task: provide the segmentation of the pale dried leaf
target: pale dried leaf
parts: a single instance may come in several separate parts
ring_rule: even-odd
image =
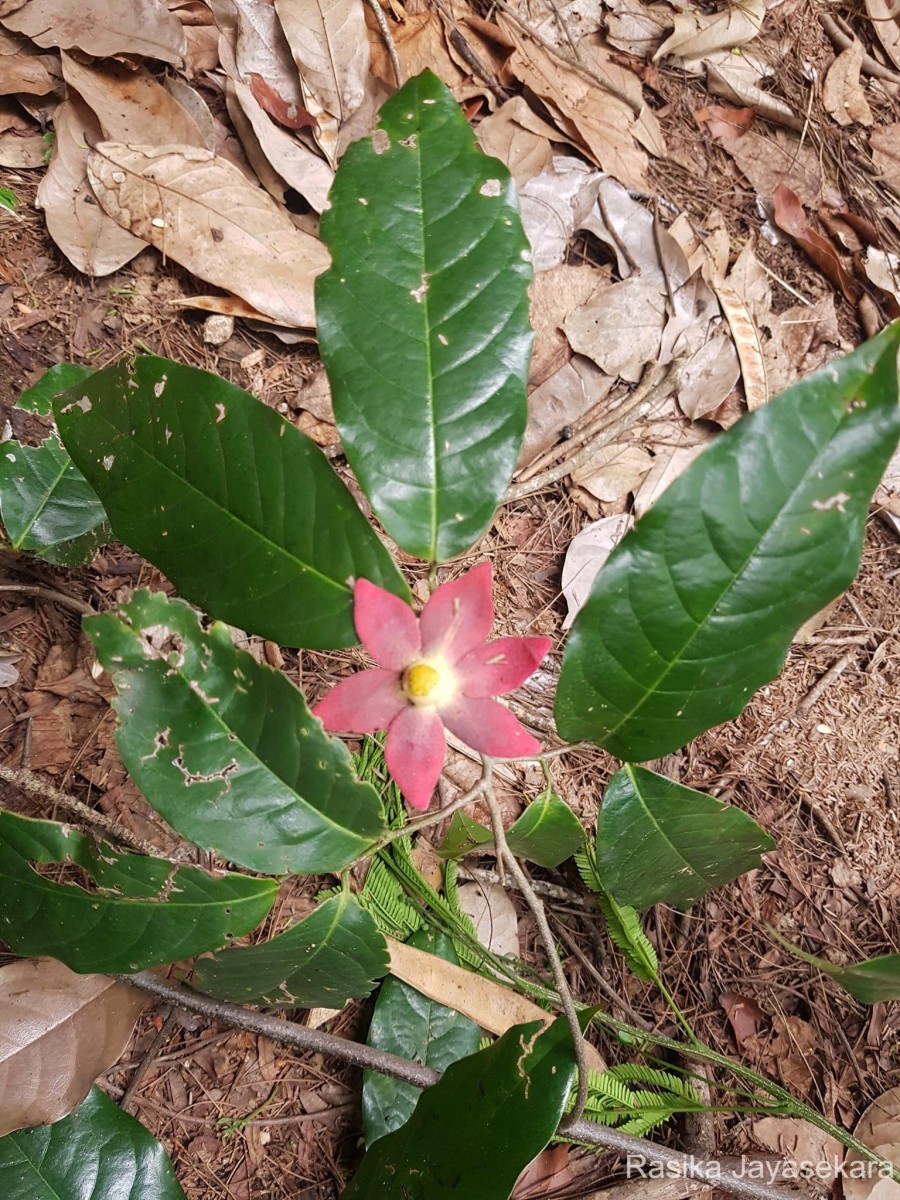
[[[874,119],[860,81],[860,72],[864,51],[862,42],[855,40],[838,55],[825,77],[822,94],[823,106],[840,126],[849,126],[856,123],[866,126],[872,126]]]
[[[754,109],[760,117],[771,119],[790,128],[803,129],[803,122],[785,101],[766,90],[762,81],[774,73],[771,65],[756,55],[746,50],[737,56],[726,51],[707,56],[703,63],[706,73],[707,87],[711,94],[722,98],[734,104],[748,106]]]
[[[315,277],[328,267],[329,258],[320,241],[294,227],[288,216],[263,190],[250,184],[236,167],[206,150],[187,147],[131,147],[118,143],[101,143],[92,152],[87,163],[92,189],[106,212],[202,279],[242,297],[261,312],[288,326],[314,327],[315,321],[313,290]]]
[[[108,216],[96,201],[87,179],[88,139],[92,142],[101,140],[103,136],[99,123],[91,110],[74,91],[57,109],[54,120],[55,139],[50,165],[39,186],[35,203],[44,213],[48,231],[62,252],[79,271],[94,276],[105,276],[117,270],[145,248],[146,242],[133,235]]]
[[[752,1136],[761,1147],[781,1155],[787,1161],[798,1167],[802,1164],[822,1169],[820,1175],[817,1169],[816,1179],[821,1182],[837,1177],[844,1154],[844,1149],[840,1142],[800,1118],[765,1117],[752,1123]],[[846,1196],[846,1177],[844,1177],[845,1198],[849,1200]]]
[[[249,178],[252,183],[259,183],[273,198],[280,206],[284,205],[288,185],[271,164],[263,151],[252,125],[239,102],[236,94],[234,79],[227,77],[224,88],[227,112],[251,171]]]
[[[766,348],[767,369],[771,393],[775,395],[800,378],[821,366],[834,356],[841,344],[833,296],[830,292],[811,305],[797,305],[785,310],[770,320],[771,339]]]
[[[524,997],[496,983],[437,956],[387,937],[391,973],[429,998],[460,1012],[491,1033],[501,1035],[514,1025],[538,1020],[549,1025],[555,1017]],[[589,1070],[604,1070],[605,1065],[597,1050],[585,1042],[585,1052]]]
[[[0,166],[16,169],[34,169],[44,166],[49,149],[48,144],[42,136],[34,136],[22,137],[15,134],[0,135]]]
[[[769,396],[766,362],[763,353],[759,332],[746,305],[737,292],[726,283],[713,284],[718,299],[729,325],[737,354],[747,407],[751,411],[767,403]]]
[[[20,654],[4,650],[0,650],[0,688],[10,687],[17,682],[19,678],[19,672],[16,665],[23,656]]]
[[[572,473],[572,480],[602,502],[610,504],[622,499],[638,489],[641,481],[652,465],[653,459],[647,451],[636,445],[618,444],[598,447],[591,456]]]
[[[890,253],[873,246],[868,246],[864,261],[865,274],[877,287],[900,303],[900,259],[896,254]]]
[[[755,127],[739,137],[719,138],[720,143],[731,156],[763,200],[771,201],[778,186],[784,183],[805,205],[814,206],[822,203],[839,209],[844,204],[841,195],[822,175],[820,161],[816,150],[783,130],[760,132]]]
[[[531,288],[530,320],[534,335],[534,345],[529,373],[529,385],[535,389],[558,372],[571,356],[570,346],[563,332],[563,324],[569,313],[589,303],[597,292],[609,286],[610,267],[577,266],[561,264],[535,275]],[[558,429],[574,418],[570,417],[560,422]]]
[[[615,0],[610,15],[606,18],[607,44],[638,58],[649,58],[657,49],[673,26],[672,12],[667,6],[645,3],[641,0]]]
[[[634,524],[633,518],[627,513],[602,518],[585,527],[570,543],[563,563],[561,587],[568,606],[567,614],[563,622],[563,629],[568,629],[587,600],[597,574],[608,558],[612,551]]]
[[[219,124],[208,105],[199,92],[178,75],[167,76],[164,82],[165,87],[193,120],[200,132],[203,146],[214,151],[217,147],[217,141],[220,137]]]
[[[272,167],[288,186],[293,188],[304,197],[316,212],[321,213],[326,204],[329,191],[334,179],[334,172],[323,159],[305,146],[283,128],[276,124],[256,100],[250,87],[239,81],[229,81],[230,86],[255,135],[260,149]]]
[[[635,517],[639,518],[645,514],[668,487],[697,457],[706,446],[701,442],[690,445],[670,446],[662,445],[658,447],[654,463],[634,497],[633,508]],[[706,435],[706,445],[712,439],[712,435]]]
[[[676,290],[688,279],[690,272],[684,253],[667,231],[658,224],[654,234],[654,214],[629,195],[627,189],[614,179],[606,176],[598,187],[598,200],[580,226],[595,235],[616,254],[618,274],[623,279],[637,273],[643,283],[654,285],[660,291],[666,291],[666,276],[672,291]]]
[[[900,27],[897,22],[896,0],[866,0],[865,7],[873,30],[880,41],[885,52],[896,68],[900,69]]]
[[[895,516],[900,517],[900,450],[898,450],[889,462],[875,497],[875,503],[878,507]]]
[[[558,157],[553,160],[552,168],[529,180],[520,191],[520,207],[523,226],[532,248],[532,264],[535,272],[545,271],[563,262],[566,256],[570,239],[590,211],[595,199],[600,174],[577,159]]]
[[[595,303],[572,312],[563,325],[573,350],[590,358],[608,375],[619,376],[631,382],[637,382],[646,363],[658,360],[663,329],[666,318],[666,301],[658,286],[635,276],[606,288]]]
[[[135,1022],[146,1003],[145,994],[103,975],[78,975],[54,959],[40,958],[10,963],[0,968],[0,1135],[33,1125],[48,1124],[63,1118],[83,1100],[95,1079],[117,1060],[129,1042]]]
[[[766,9],[764,0],[737,0],[720,11],[707,14],[696,11],[675,12],[673,31],[653,55],[654,63],[665,57],[672,57],[685,64],[702,60],[711,53],[743,45],[755,38],[760,32]]]
[[[458,90],[467,77],[450,52],[444,23],[434,11],[425,8],[423,11],[405,13],[402,23],[393,30],[395,45],[404,78],[411,78],[427,68],[432,70],[460,99]],[[392,91],[396,89],[396,82],[384,40],[367,9],[367,22],[370,29],[374,27],[373,34],[374,42],[370,42],[372,72],[391,86]]]
[[[63,51],[61,56],[63,76],[69,88],[75,90],[96,115],[105,140],[125,142],[131,144],[180,144],[205,147],[205,139],[194,119],[168,90],[155,80],[145,68],[129,69],[116,62],[86,65]]]
[[[324,110],[340,122],[345,120],[362,104],[370,60],[369,45],[364,12],[364,0],[276,0],[275,7],[306,92],[312,94]]]
[[[45,96],[55,91],[59,85],[58,67],[51,56],[38,54],[27,41],[0,29],[0,95],[24,94],[28,96]]]
[[[692,421],[707,417],[718,409],[737,384],[741,370],[734,344],[723,332],[719,331],[702,343],[699,347],[682,365],[679,378],[678,403],[685,415]]]
[[[872,151],[874,164],[884,179],[895,191],[900,192],[900,123],[882,125],[872,131],[869,138],[869,144]]]
[[[82,0],[75,4],[70,0],[30,0],[2,21],[8,29],[28,36],[37,46],[77,49],[99,58],[126,54],[155,59],[178,66],[182,65],[186,46],[182,25],[168,9],[164,0]]]
[[[517,467],[520,472],[543,451],[555,443],[564,428],[584,416],[608,395],[617,379],[604,373],[589,359],[576,355],[528,396],[528,422],[524,441]]]
[[[553,153],[550,139],[559,137],[549,125],[545,126],[546,132],[542,134],[525,127],[517,119],[521,111],[529,108],[523,97],[515,97],[504,104],[480,123],[476,131],[477,140],[484,153],[497,158],[507,166],[516,182],[520,187],[533,177],[550,168],[552,164]]]
[[[303,107],[302,90],[290,47],[273,4],[252,0],[229,0],[233,10],[228,21],[223,14],[217,16],[217,22],[230,52],[223,54],[223,48],[220,41],[220,56],[227,74],[232,78],[250,84],[252,74],[261,77],[281,98],[287,106]]]
[[[478,940],[492,952],[500,956],[508,955],[519,956],[518,919],[515,907],[505,889],[497,883],[467,883],[458,889],[459,908],[472,920]]]

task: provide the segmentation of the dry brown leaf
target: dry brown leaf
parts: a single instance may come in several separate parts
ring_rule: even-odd
[[[860,294],[859,286],[845,268],[833,244],[825,237],[810,227],[800,201],[795,193],[783,183],[779,183],[774,192],[774,217],[778,226],[793,237],[830,282],[839,289],[850,303],[856,303]]]
[[[869,144],[872,151],[874,164],[884,179],[896,192],[900,193],[900,123],[879,126],[870,133]]]
[[[584,416],[607,396],[617,379],[605,374],[589,359],[576,355],[530,394],[528,400],[528,423],[517,469],[521,471],[544,450],[556,442],[564,427]]]
[[[645,514],[668,487],[698,456],[712,439],[714,435],[706,431],[700,432],[702,426],[693,426],[694,436],[704,439],[690,444],[672,446],[654,443],[657,452],[653,465],[644,480],[639,490],[634,496],[633,509],[635,517],[639,518]]]
[[[743,45],[755,38],[760,32],[766,10],[765,0],[738,0],[720,11],[708,14],[694,11],[676,12],[674,16],[674,30],[653,55],[654,63],[665,57],[674,57],[683,65],[698,63],[711,53]]]
[[[719,408],[736,385],[741,374],[741,369],[734,343],[720,330],[702,342],[696,350],[683,363],[680,371],[678,393],[678,403],[685,416],[692,420],[707,418]]]
[[[402,23],[393,30],[395,45],[404,76],[408,79],[429,67],[454,92],[462,84],[466,76],[449,52],[444,24],[433,10],[427,9],[416,12],[408,11]],[[383,38],[373,18],[366,17],[371,31],[373,26],[372,71],[395,88],[396,83]]]
[[[51,56],[37,54],[27,41],[0,29],[0,96],[23,93],[29,96],[44,96],[55,91],[59,85],[58,67]]]
[[[843,203],[839,193],[822,180],[819,160],[814,149],[807,145],[800,145],[799,140],[781,130],[762,133],[754,128],[739,136],[735,136],[723,126],[716,139],[731,156],[763,200],[770,201],[780,183],[793,191],[803,204],[815,205],[822,201],[832,207],[841,207]]]
[[[390,973],[432,999],[463,1014],[491,1033],[501,1035],[514,1025],[538,1020],[548,1026],[555,1017],[524,997],[471,971],[426,952],[386,937],[390,958]],[[605,1070],[605,1065],[598,1051],[590,1043],[584,1042],[588,1067],[592,1070]]]
[[[476,134],[478,142],[484,153],[497,158],[507,166],[520,188],[528,180],[551,167],[553,155],[551,140],[559,137],[551,127],[543,122],[545,132],[541,133],[534,132],[521,124],[518,118],[524,109],[530,111],[526,101],[521,97],[516,97],[504,103],[495,113],[485,118],[477,127]]]
[[[760,335],[747,306],[735,290],[724,282],[713,282],[713,286],[730,328],[740,367],[747,407],[751,412],[768,402],[769,396],[766,362],[763,354]]]
[[[10,963],[0,968],[0,1135],[33,1125],[48,1124],[63,1118],[85,1098],[94,1080],[117,1060],[129,1042],[135,1022],[147,1001],[144,994],[103,974],[78,975],[54,959],[40,958]]]
[[[186,45],[182,24],[168,9],[164,0],[82,0],[73,4],[71,0],[28,0],[23,6],[2,20],[6,28],[24,35],[43,48],[78,49],[98,58],[127,54],[158,60],[179,66],[183,64]]]
[[[510,1200],[535,1200],[539,1197],[557,1195],[577,1180],[578,1176],[571,1166],[569,1160],[571,1147],[565,1143],[545,1148],[532,1162],[520,1176],[510,1196]]]
[[[472,920],[478,940],[494,954],[519,956],[518,918],[515,907],[506,891],[500,884],[475,882],[462,885],[458,890],[459,908]]]
[[[895,516],[900,518],[900,450],[898,450],[891,459],[886,469],[876,494],[874,503],[883,510]]]
[[[765,1117],[752,1123],[752,1137],[763,1148],[779,1154],[797,1168],[804,1167],[806,1171],[820,1167],[821,1173],[814,1176],[820,1183],[837,1177],[844,1151],[842,1144],[810,1124],[798,1118]]]
[[[0,135],[0,166],[16,169],[34,169],[44,166],[49,146],[42,136],[34,136],[22,137],[15,134]]]
[[[35,203],[44,213],[48,231],[62,252],[79,271],[94,276],[105,276],[117,270],[145,248],[146,242],[136,237],[109,217],[97,203],[87,179],[88,139],[92,142],[102,140],[103,133],[93,111],[73,92],[57,109],[54,120],[55,137],[50,165],[39,186]]]
[[[725,50],[708,56],[704,61],[708,91],[712,94],[721,97],[730,103],[752,107],[758,116],[799,131],[803,129],[803,122],[786,102],[763,87],[763,82],[773,71],[771,65],[761,57],[746,49],[737,55]]]
[[[734,992],[724,992],[719,997],[719,1001],[731,1026],[738,1052],[743,1053],[745,1040],[758,1033],[766,1019],[765,1013],[754,999]]]
[[[551,168],[532,178],[520,190],[519,197],[522,222],[532,250],[532,263],[535,273],[547,270],[562,263],[567,255],[570,238],[588,215],[594,203],[600,175],[578,159],[560,156],[553,159]]]
[[[897,23],[897,13],[895,0],[866,0],[866,10],[871,23],[871,27],[878,37],[885,52],[895,66],[900,70],[900,27]]]
[[[252,84],[253,75],[263,79],[273,95],[278,97],[288,113],[292,107],[299,112],[303,105],[302,89],[291,52],[273,5],[255,0],[228,0],[215,4],[214,11],[219,33],[219,56],[226,75],[232,79]]]
[[[323,159],[305,146],[276,124],[258,102],[251,87],[239,81],[229,81],[229,91],[232,90],[255,135],[258,146],[272,167],[287,185],[302,195],[316,212],[321,213],[326,204],[329,191],[334,179],[334,172]]]
[[[572,480],[602,502],[609,504],[622,499],[638,489],[641,481],[650,469],[654,461],[647,451],[636,445],[617,444],[599,447],[589,458],[572,473]]]
[[[827,73],[823,85],[822,98],[824,107],[839,125],[848,126],[856,123],[866,126],[872,126],[874,119],[860,81],[860,73],[864,52],[862,42],[855,40],[839,54]]]
[[[756,110],[751,107],[736,108],[724,106],[708,106],[698,110],[695,114],[697,120],[706,123],[712,136],[725,141],[742,135],[752,128],[756,119]]]
[[[609,286],[610,268],[561,264],[535,275],[531,288],[530,322],[534,333],[534,346],[529,373],[529,386],[537,388],[561,369],[572,355],[562,327],[569,313],[589,303],[597,292]],[[557,430],[575,418],[570,415],[558,423]]]
[[[346,120],[363,102],[370,59],[363,0],[275,0],[275,8],[306,92],[314,97],[323,110],[339,122]]]
[[[597,202],[579,227],[593,233],[615,253],[619,275],[623,280],[637,273],[643,283],[652,284],[660,291],[675,292],[687,281],[691,273],[683,251],[668,231],[657,222],[652,212],[630,196],[627,189],[614,179],[607,177],[600,182],[597,194]]]
[[[564,630],[570,627],[579,611],[586,602],[597,574],[608,558],[612,551],[634,524],[634,518],[629,514],[618,514],[601,518],[582,529],[570,543],[563,563],[561,585],[569,609],[562,625]]]
[[[658,360],[662,334],[666,319],[666,300],[656,284],[634,276],[603,290],[594,303],[571,312],[563,325],[573,350],[592,359],[606,374],[637,382],[647,362]]]
[[[273,198],[280,206],[284,206],[288,185],[271,164],[263,151],[252,125],[239,102],[235,90],[235,84],[232,78],[227,77],[224,88],[227,112],[252,173],[248,177],[252,183],[259,183]]]
[[[798,379],[821,366],[830,359],[841,344],[841,338],[838,327],[833,294],[829,292],[814,304],[794,306],[770,318],[771,339],[766,348],[766,358],[771,392],[776,395]]]
[[[328,267],[328,253],[317,239],[295,228],[287,214],[263,190],[250,184],[236,167],[206,150],[187,147],[134,147],[108,142],[97,145],[89,156],[88,169],[92,190],[107,214],[207,282],[241,296],[261,312],[288,326],[313,327],[315,323],[313,290],[315,277]]]
[[[673,21],[671,10],[666,6],[655,4],[647,4],[642,0],[614,0],[611,13],[606,18],[606,39],[609,45],[637,58],[650,58],[672,28]]]
[[[63,76],[69,88],[74,89],[97,116],[105,140],[125,142],[131,144],[179,144],[204,147],[206,140],[197,123],[174,96],[144,68],[129,69],[116,62],[88,65],[63,52],[61,56]]]

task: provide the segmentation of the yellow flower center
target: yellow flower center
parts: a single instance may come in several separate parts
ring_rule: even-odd
[[[454,673],[441,659],[436,662],[417,662],[408,667],[403,673],[401,680],[402,689],[408,700],[417,705],[442,705],[451,699],[455,691],[455,682]]]

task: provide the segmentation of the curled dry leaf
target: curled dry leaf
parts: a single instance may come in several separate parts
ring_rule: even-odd
[[[595,303],[570,313],[563,326],[573,350],[590,358],[607,374],[621,377],[631,382],[637,382],[646,363],[658,359],[663,328],[666,320],[666,298],[657,285],[634,276],[609,287],[599,295]]]
[[[629,514],[619,514],[602,518],[585,527],[571,542],[566,553],[562,570],[562,590],[568,606],[568,611],[563,623],[563,629],[568,629],[587,599],[597,574],[615,547],[635,522]]]
[[[290,326],[311,327],[315,325],[314,280],[329,264],[328,254],[318,239],[295,228],[288,215],[264,191],[250,183],[236,167],[206,150],[187,147],[134,147],[109,142],[96,145],[88,160],[89,179],[97,199],[109,215],[204,280],[240,296],[264,314]]]
[[[719,11],[708,14],[692,11],[675,12],[673,31],[652,56],[655,63],[665,57],[675,57],[684,65],[698,64],[709,54],[743,45],[753,40],[760,32],[766,10],[765,0],[739,0]]]
[[[759,332],[747,306],[737,292],[725,282],[714,282],[713,286],[730,328],[740,367],[747,407],[751,411],[767,403],[769,396],[766,362],[763,353]]]
[[[653,459],[647,451],[636,445],[619,443],[598,447],[591,456],[572,473],[572,481],[603,502],[610,503],[623,499],[630,493],[637,490],[641,481],[652,465]]]
[[[719,995],[719,1001],[731,1026],[738,1052],[743,1053],[745,1041],[758,1033],[766,1019],[766,1015],[755,1000],[739,993],[726,992]]]
[[[874,119],[860,81],[860,72],[864,52],[862,42],[855,40],[839,54],[828,71],[823,85],[822,100],[825,108],[840,126],[849,126],[856,123],[866,126],[872,126]]]
[[[306,92],[312,95],[324,111],[339,122],[343,122],[362,104],[370,61],[370,55],[363,0],[275,0],[275,8]]]
[[[7,28],[27,36],[38,46],[80,50],[97,58],[113,57],[122,54],[160,60],[178,66],[182,66],[186,45],[182,24],[162,0],[81,0],[76,5],[70,0],[28,0],[23,6],[2,19]]]
[[[535,273],[547,270],[563,262],[567,253],[570,238],[588,215],[595,201],[597,187],[601,176],[578,159],[560,157],[553,158],[551,168],[532,178],[521,189],[519,195],[521,216],[524,229],[532,248],[532,262]]]
[[[779,183],[774,192],[774,215],[777,225],[785,232],[792,236],[832,284],[840,290],[848,301],[855,304],[859,300],[860,288],[844,267],[833,244],[825,237],[810,227],[802,206],[796,194],[783,183]]]
[[[58,68],[50,55],[38,55],[27,41],[0,29],[0,95],[11,95],[22,93],[28,96],[45,96],[55,91],[59,85]]]
[[[871,23],[871,27],[880,41],[885,52],[896,68],[900,69],[900,27],[897,23],[897,14],[895,0],[866,0],[866,10]]]
[[[678,403],[685,415],[693,421],[711,416],[723,403],[735,387],[741,374],[741,369],[734,343],[719,329],[708,338],[686,359],[681,368],[678,393]]]
[[[524,97],[516,97],[507,101],[493,114],[485,118],[477,127],[476,136],[481,149],[487,154],[501,160],[510,171],[518,186],[523,186],[530,179],[551,167],[553,156],[551,140],[558,140],[559,136],[555,131],[530,112]],[[526,112],[530,115],[529,126],[522,124],[518,118]],[[530,126],[535,122],[544,127],[543,132],[536,132]]]
[[[895,1087],[875,1099],[864,1112],[853,1132],[858,1139],[900,1169],[900,1087]],[[875,1166],[867,1164],[852,1152],[847,1152],[842,1175],[844,1200],[900,1200],[900,1184],[883,1177]]]
[[[608,395],[616,381],[615,377],[604,374],[590,359],[575,355],[528,396],[528,423],[518,465],[520,472],[557,440],[564,427],[582,418]]]
[[[874,164],[885,181],[896,191],[900,191],[900,123],[883,125],[873,130],[870,135],[869,142]]]
[[[116,1061],[128,1043],[135,1023],[146,1002],[145,995],[104,975],[78,975],[53,959],[41,958],[10,963],[0,970],[0,1135],[33,1125],[52,1123],[67,1115],[84,1099],[96,1077]]]

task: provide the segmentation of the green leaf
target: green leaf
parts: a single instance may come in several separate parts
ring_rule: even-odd
[[[50,1125],[21,1130],[0,1138],[0,1194],[15,1200],[127,1200],[130,1196],[142,1200],[186,1200],[169,1159],[160,1143],[136,1120],[94,1087],[79,1107],[67,1117]]]
[[[574,1049],[566,1020],[561,1017],[542,1033],[540,1021],[513,1027],[491,1046],[448,1067],[441,1081],[423,1093],[411,1117],[400,1129],[378,1140],[366,1155],[356,1175],[341,1200],[450,1200],[507,1200],[520,1173],[549,1142],[561,1118],[576,1069]]]
[[[584,831],[577,817],[561,798],[548,789],[529,804],[507,832],[507,842],[511,851],[519,857],[548,868],[555,867],[573,854],[584,840]],[[448,830],[437,851],[442,858],[456,858],[477,849],[489,848],[493,845],[492,833],[488,828],[459,811],[452,819]]]
[[[253,946],[232,948],[196,963],[194,985],[201,991],[235,1003],[260,1003],[281,1006],[341,1008],[348,999],[366,997],[390,968],[387,946],[371,914],[362,909],[350,892],[341,892],[318,906],[309,915],[269,941]]]
[[[382,804],[373,788],[354,779],[349,753],[339,740],[326,736],[319,721],[310,714],[302,695],[283,673],[260,664],[247,652],[236,649],[225,626],[217,623],[202,632],[197,615],[185,603],[141,590],[116,614],[104,614],[84,621],[101,663],[112,675],[120,696],[113,704],[122,722],[116,739],[125,764],[150,803],[185,837],[233,862],[263,873],[338,871],[364,853],[384,830]]]
[[[33,446],[10,440],[0,444],[0,513],[13,549],[35,552],[47,560],[63,566],[76,566],[90,560],[108,531],[105,512],[99,498],[69,457],[56,432],[52,431],[39,445]],[[45,417],[51,417],[53,397],[88,377],[93,371],[75,364],[62,363],[48,370],[34,386],[23,393],[16,408]]]
[[[55,402],[57,419],[64,445],[105,504],[115,535],[160,568],[186,598],[221,620],[284,644],[327,649],[357,643],[353,625],[351,579],[362,576],[406,599],[409,591],[387,552],[318,447],[275,412],[240,389],[212,374],[148,355],[101,370]]]
[[[481,152],[459,106],[443,83],[427,70],[409,82],[382,108],[376,132],[350,146],[337,174],[320,232],[332,256],[332,268],[316,280],[317,332],[332,391],[336,421],[349,462],[387,532],[408,552],[436,562],[467,550],[488,527],[512,475],[526,425],[525,387],[532,339],[527,291],[531,279],[530,252],[520,221],[514,186],[504,165]]]
[[[599,904],[607,923],[607,928],[610,938],[622,953],[631,971],[640,979],[647,981],[658,980],[658,960],[655,950],[642,930],[639,914],[630,906],[619,904],[608,891],[602,890],[599,894]]]
[[[868,504],[900,435],[897,360],[900,322],[854,352],[809,376],[726,431],[682,474],[620,543],[598,575],[587,603],[576,619],[567,644],[556,702],[556,719],[561,736],[570,741],[590,739],[622,759],[641,762],[673,751],[704,731],[741,713],[755,690],[779,674],[795,630],[850,584],[858,568]]]
[[[436,1002],[400,980],[389,975],[381,987],[368,1032],[367,1045],[392,1053],[443,1072],[454,1062],[478,1051],[480,1041],[479,1026],[460,1013]],[[409,1118],[421,1096],[419,1089],[376,1072],[366,1071],[363,1076],[362,1101],[363,1127],[367,1146],[403,1125]],[[424,930],[409,938],[409,944],[433,953],[453,963],[459,962],[449,937],[432,930]]]
[[[640,767],[626,766],[614,775],[606,789],[597,823],[597,867],[604,886],[622,903],[642,910],[662,901],[687,908],[707,892],[760,865],[762,852],[773,849],[776,843],[754,820],[741,810]]]
[[[806,952],[784,939],[775,930],[769,929],[776,940],[797,957],[832,977],[860,1003],[869,1004],[900,999],[900,954],[891,954],[875,957],[845,966],[840,966]]]
[[[231,873],[216,878],[195,867],[177,867],[165,860],[120,853],[66,825],[46,820],[35,820],[0,809],[0,939],[20,955],[51,955],[78,973],[131,972],[193,956],[218,947],[258,926],[272,909],[277,889],[276,882]],[[89,890],[72,883],[58,883],[34,870],[31,864],[72,863],[83,869],[94,886]]]

